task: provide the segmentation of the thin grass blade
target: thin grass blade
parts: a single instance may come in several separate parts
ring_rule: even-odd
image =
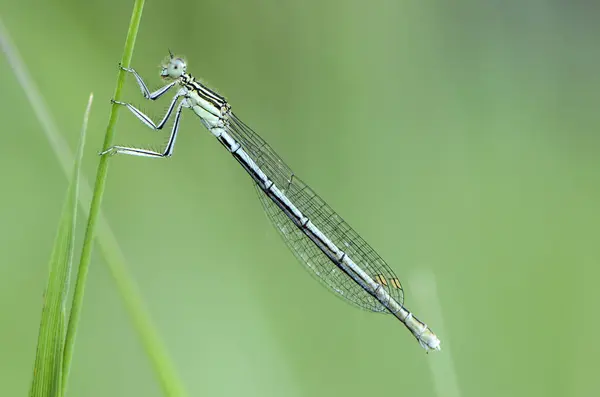
[[[63,396],[63,363],[67,318],[67,299],[70,288],[70,279],[74,246],[75,228],[78,199],[78,183],[87,126],[93,95],[90,95],[83,123],[78,150],[75,157],[71,179],[67,191],[49,264],[49,276],[43,300],[42,314],[39,331],[30,397]]]

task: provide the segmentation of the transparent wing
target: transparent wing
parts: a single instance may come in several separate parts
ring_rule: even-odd
[[[257,134],[232,113],[230,113],[229,122],[227,129],[233,138],[242,145],[244,149],[256,163],[260,166],[263,171],[276,186],[285,193],[287,187],[294,177],[292,171],[267,143]]]
[[[401,304],[403,304],[403,288],[397,277],[381,257],[324,201],[300,179],[293,174],[291,170],[273,150],[270,146],[248,127],[232,115],[234,122],[230,123],[229,131],[267,175],[286,195],[302,213],[306,216],[337,246],[343,251],[374,280],[384,287],[390,295]],[[288,217],[262,190],[260,186],[256,185],[259,197],[266,213],[290,249],[302,264],[325,285],[340,296],[359,307],[376,312],[386,312],[385,307],[331,261]]]

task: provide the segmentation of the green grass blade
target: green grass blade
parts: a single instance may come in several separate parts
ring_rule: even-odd
[[[79,177],[86,132],[93,96],[90,95],[85,115],[78,148],[73,165],[73,169],[54,244],[49,265],[49,277],[45,291],[35,359],[33,378],[30,393],[30,397],[58,397],[63,395],[63,360],[66,332],[66,306],[70,285],[70,277],[74,246],[75,228],[78,198],[78,191]]]
[[[73,355],[75,340],[83,303],[85,287],[92,255],[93,244],[96,231],[96,225],[99,219],[101,203],[105,187],[108,169],[107,156],[102,156],[99,161],[93,195],[80,259],[70,318],[68,325],[65,350],[64,377],[68,378]],[[122,65],[129,66],[132,57],[135,41],[139,27],[144,4],[144,0],[136,0],[131,18],[125,45],[121,61]],[[113,104],[109,118],[103,148],[107,148],[112,144],[119,106]],[[119,70],[114,96],[114,100],[119,100],[125,79],[125,74],[124,70]]]

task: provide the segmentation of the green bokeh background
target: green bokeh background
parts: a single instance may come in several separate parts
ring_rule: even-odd
[[[158,66],[169,48],[187,57],[190,71],[227,97],[239,116],[249,124],[385,258],[405,285],[405,304],[441,336],[443,352],[426,355],[402,325],[390,317],[359,311],[332,295],[301,268],[266,219],[248,177],[192,114],[184,114],[174,158],[164,161],[126,157],[113,157],[103,207],[151,314],[191,396],[223,396],[597,396],[600,389],[597,331],[600,327],[598,312],[600,164],[600,94],[599,6],[593,2],[540,1],[275,1],[147,1],[132,63],[153,87],[159,87]],[[3,395],[24,396],[29,389],[47,264],[67,183],[66,178],[4,56],[0,58],[0,113],[2,117],[2,154],[0,158],[0,383]],[[93,181],[132,5],[122,1],[0,0],[0,13],[65,139],[75,148],[88,93],[95,93],[83,172]],[[162,396],[161,391],[101,255],[95,250],[70,381],[69,396]],[[122,144],[160,145],[168,134],[150,131],[126,112],[121,112],[115,141]],[[146,104],[129,77],[125,97],[158,119],[169,100]]]

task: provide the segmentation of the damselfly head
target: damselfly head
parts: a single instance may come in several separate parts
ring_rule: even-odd
[[[174,57],[172,53],[169,50],[169,57],[165,63],[163,63],[161,72],[160,74],[163,79],[175,79],[179,78],[182,74],[186,72],[186,62],[182,58]]]

